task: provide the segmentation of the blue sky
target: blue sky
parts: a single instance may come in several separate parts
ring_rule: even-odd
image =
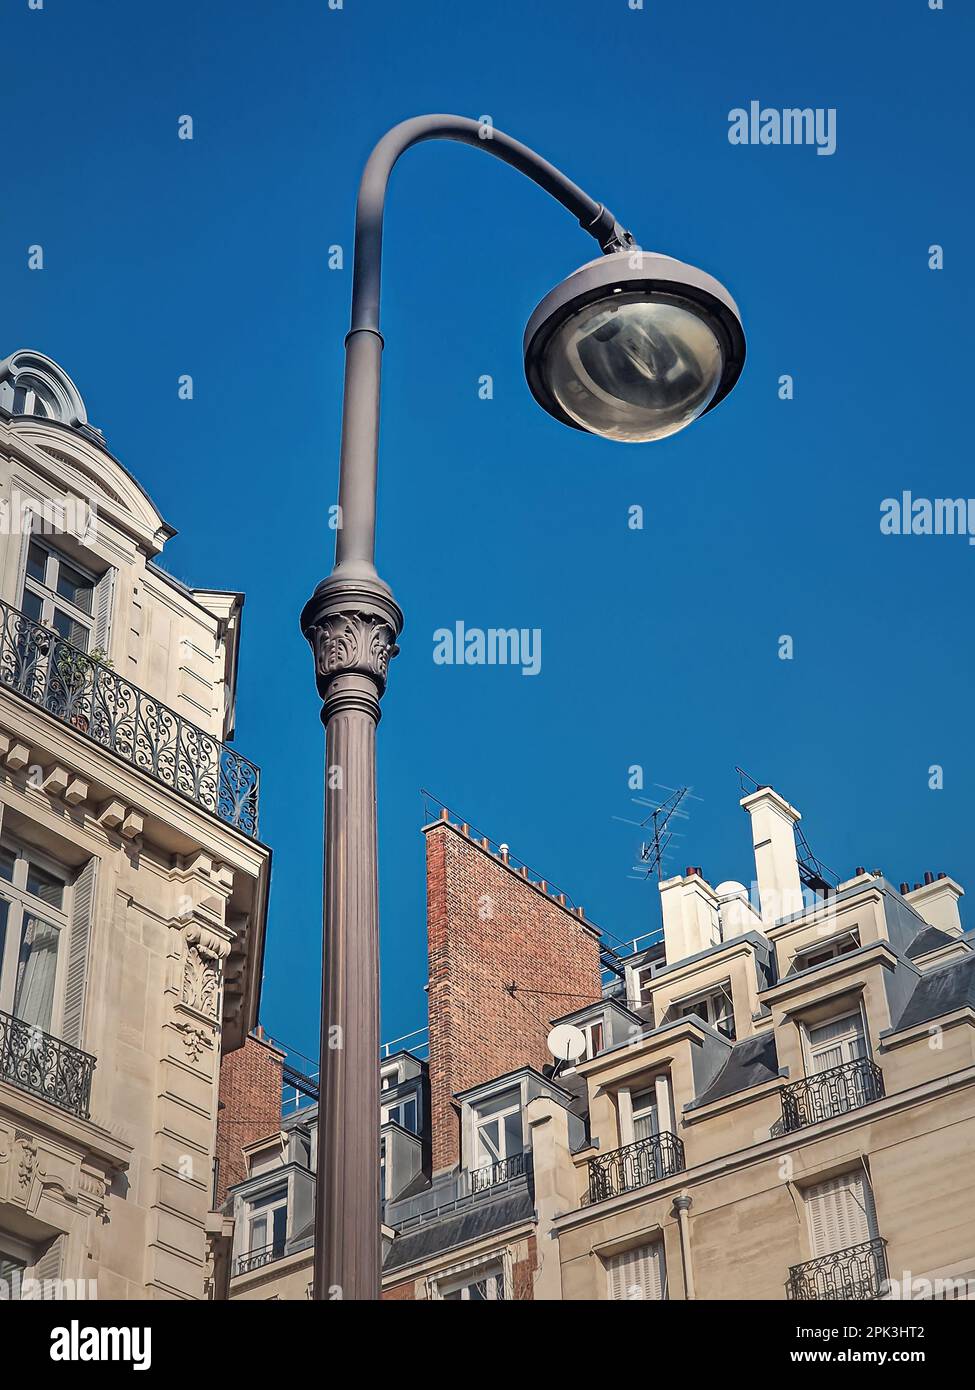
[[[625,0],[361,1],[185,4],[8,0],[4,8],[6,160],[0,231],[3,354],[30,345],[57,359],[79,384],[92,419],[179,531],[163,562],[190,584],[246,590],[237,744],[265,770],[261,829],[275,851],[263,1017],[269,1032],[308,1054],[317,1050],[322,740],[309,654],[297,627],[299,608],[332,561],[326,513],[335,496],[355,188],[370,146],[397,120],[435,109],[482,117],[540,150],[615,212],[643,245],[701,266],[724,281],[740,304],[750,348],[744,376],[730,399],[694,427],[658,444],[624,447],[565,429],[536,408],[522,377],[521,332],[535,302],[594,250],[570,217],[516,173],[470,149],[437,143],[410,151],[393,176],[387,223],[379,565],[408,616],[380,727],[380,826],[384,1036],[402,1034],[426,1021],[422,785],[584,903],[592,920],[625,939],[658,925],[656,888],[629,875],[638,840],[626,769],[641,763],[649,786],[691,784],[697,798],[670,867],[701,863],[710,880],[752,876],[747,820],[737,806],[737,763],[793,800],[814,850],[845,877],[860,863],[898,881],[943,869],[972,884],[971,599],[975,549],[963,537],[881,536],[879,507],[886,496],[963,497],[971,493],[969,283],[963,260],[971,226],[969,58],[975,15],[957,0],[932,13],[926,0],[828,0],[783,8],[778,0],[650,0],[637,12]],[[455,623],[542,629],[542,672],[433,664],[433,630]],[[728,112],[755,99],[768,107],[836,108],[837,150],[729,144]],[[44,271],[27,270],[27,246],[44,245]],[[194,401],[177,399],[180,374],[194,375]],[[345,270],[328,270],[328,247],[345,247]],[[928,246],[944,245],[945,269],[928,269]],[[193,142],[176,138],[182,114],[194,117]],[[644,506],[644,530],[627,529],[631,505]],[[784,373],[795,377],[795,400],[777,398]],[[944,789],[928,789],[930,765],[944,767]],[[780,635],[794,638],[794,659],[779,660]],[[494,379],[493,400],[478,399],[482,374]]]

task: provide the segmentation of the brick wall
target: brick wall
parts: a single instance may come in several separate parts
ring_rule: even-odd
[[[552,1059],[545,1045],[550,1020],[600,998],[599,946],[593,928],[555,898],[542,891],[447,820],[426,828],[431,1110],[434,1173],[453,1166],[461,1156],[458,1118],[451,1095],[528,1064],[539,1070]],[[512,996],[504,988],[513,982],[526,992]]]
[[[219,1096],[221,1107],[218,1112],[216,1143],[218,1174],[216,1205],[220,1206],[228,1188],[246,1178],[246,1167],[242,1147],[279,1131],[281,1126],[282,1068],[284,1054],[263,1038],[252,1035],[246,1038],[244,1046],[224,1056],[221,1063]]]
[[[415,1280],[410,1280],[406,1282],[392,1286],[382,1291],[381,1299],[391,1301],[414,1301],[416,1297],[415,1292]]]

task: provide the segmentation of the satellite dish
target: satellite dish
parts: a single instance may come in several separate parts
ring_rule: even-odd
[[[574,1063],[585,1055],[587,1048],[586,1038],[582,1030],[572,1024],[559,1024],[550,1031],[547,1038],[547,1046],[552,1055],[558,1060],[565,1063]]]

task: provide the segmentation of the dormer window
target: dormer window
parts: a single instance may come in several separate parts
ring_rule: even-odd
[[[482,1101],[474,1107],[474,1168],[493,1166],[524,1152],[524,1146],[520,1090],[512,1090]]]
[[[806,1030],[810,1064],[810,1073],[817,1074],[838,1068],[866,1057],[867,1053],[862,1014],[858,1010]]]
[[[656,1087],[632,1095],[631,1102],[634,1141],[648,1139],[659,1133],[658,1102]]]
[[[581,1030],[586,1037],[586,1051],[585,1056],[587,1060],[592,1060],[604,1047],[604,1027],[602,1019],[598,1019],[584,1025]]]
[[[859,932],[854,928],[826,942],[822,942],[797,953],[794,964],[794,970],[801,971],[814,968],[860,948]]]
[[[414,1133],[418,1133],[417,1094],[412,1094],[382,1107],[382,1124],[393,1122],[399,1125],[404,1129]]]
[[[31,415],[43,418],[56,418],[58,414],[58,406],[53,393],[38,380],[21,376],[14,390],[12,413],[16,415]]]
[[[679,1018],[696,1016],[712,1026],[730,1040],[734,1041],[736,1037],[733,1000],[729,980],[710,990],[690,998],[678,1001],[674,1006],[674,1017]]]

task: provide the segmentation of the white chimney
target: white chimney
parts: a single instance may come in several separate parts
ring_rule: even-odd
[[[952,878],[945,876],[924,884],[905,895],[905,900],[911,904],[927,923],[953,936],[960,936],[963,931],[957,900],[965,894],[963,888]]]
[[[713,891],[698,870],[692,869],[683,877],[679,876],[659,883],[667,964],[672,964],[705,950],[721,941],[717,899]]]
[[[763,787],[741,799],[740,804],[750,817],[762,921],[768,925],[801,911],[804,906],[796,852],[794,825],[801,819],[800,813],[770,787]]]

